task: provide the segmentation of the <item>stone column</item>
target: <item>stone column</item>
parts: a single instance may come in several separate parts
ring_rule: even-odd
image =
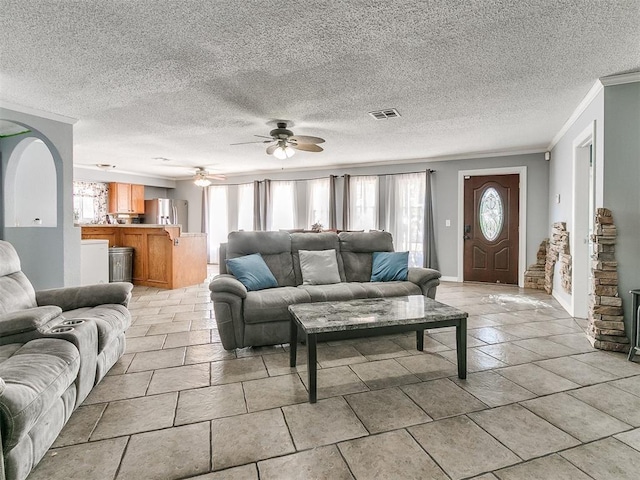
[[[589,310],[589,323],[587,331],[588,338],[595,348],[605,350],[625,352],[629,351],[629,341],[625,332],[624,318],[621,298],[618,291],[618,284],[617,263],[615,259],[615,248],[617,232],[613,219],[611,211],[600,207],[595,214],[595,231],[591,238],[593,242],[592,265],[592,280]]]

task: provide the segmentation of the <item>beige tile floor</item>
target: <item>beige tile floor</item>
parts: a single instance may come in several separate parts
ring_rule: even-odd
[[[583,332],[585,321],[572,319],[548,294],[509,286],[445,283],[438,288],[437,300],[469,312],[469,375],[465,381],[456,377],[455,335],[450,329],[427,333],[424,352],[416,352],[413,334],[324,343],[318,347],[318,403],[307,404],[305,347],[299,349],[299,368],[288,368],[288,345],[225,352],[219,341],[206,284],[172,291],[136,287],[131,305],[133,324],[127,333],[127,352],[79,408],[29,480],[219,479],[411,479],[561,479],[636,480],[640,471],[640,366],[626,361],[626,356],[592,350]]]

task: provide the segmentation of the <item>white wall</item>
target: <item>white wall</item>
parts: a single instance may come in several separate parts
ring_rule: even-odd
[[[46,145],[41,140],[25,141],[30,142],[19,157],[14,159],[16,163],[12,198],[14,202],[13,219],[7,211],[6,226],[33,226],[37,225],[36,219],[39,219],[43,227],[55,227],[57,223],[57,196],[56,171],[52,155]]]
[[[594,155],[596,175],[595,183],[596,208],[603,206],[604,139],[604,95],[602,89],[556,144],[551,152],[549,179],[549,221],[547,227],[549,236],[551,232],[551,225],[556,222],[566,222],[568,232],[571,237],[575,231],[573,220],[573,170],[574,140],[595,121]],[[570,312],[571,294],[564,291],[560,282],[559,265],[557,263],[554,277],[553,296]],[[560,203],[556,202],[559,195]]]
[[[548,234],[549,163],[544,160],[543,153],[518,155],[435,162],[413,163],[307,171],[288,172],[284,171],[267,174],[235,176],[218,183],[235,184],[246,183],[267,178],[274,180],[290,180],[326,177],[330,174],[341,175],[347,173],[353,175],[380,175],[421,171],[429,168],[435,170],[433,176],[434,216],[438,257],[441,273],[447,277],[457,277],[458,213],[458,171],[463,170],[519,166],[527,166],[528,198],[526,253],[527,265],[535,262],[537,250],[540,243]],[[189,181],[179,181],[175,194],[179,192],[182,198],[201,199],[201,189]],[[190,201],[189,222],[191,231],[198,231],[201,217],[201,203]],[[310,226],[302,224],[306,208],[306,196],[303,184],[298,189],[298,201],[297,208],[300,213],[298,228]],[[338,200],[342,193],[342,179],[338,178],[336,187]],[[341,228],[342,204],[337,206],[338,228]],[[234,224],[232,211],[228,222],[232,228]],[[444,226],[446,219],[451,221],[451,227]],[[384,198],[384,186],[381,190],[381,198]]]

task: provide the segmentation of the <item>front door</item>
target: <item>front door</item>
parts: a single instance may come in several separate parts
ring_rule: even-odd
[[[518,284],[519,208],[519,174],[507,175],[477,176],[466,177],[464,184],[464,281],[471,281],[514,284]]]

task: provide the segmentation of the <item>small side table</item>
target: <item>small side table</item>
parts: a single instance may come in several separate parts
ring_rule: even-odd
[[[633,303],[632,312],[633,317],[632,318],[631,346],[629,351],[628,360],[632,362],[636,353],[640,353],[640,289],[635,290],[631,290]]]

